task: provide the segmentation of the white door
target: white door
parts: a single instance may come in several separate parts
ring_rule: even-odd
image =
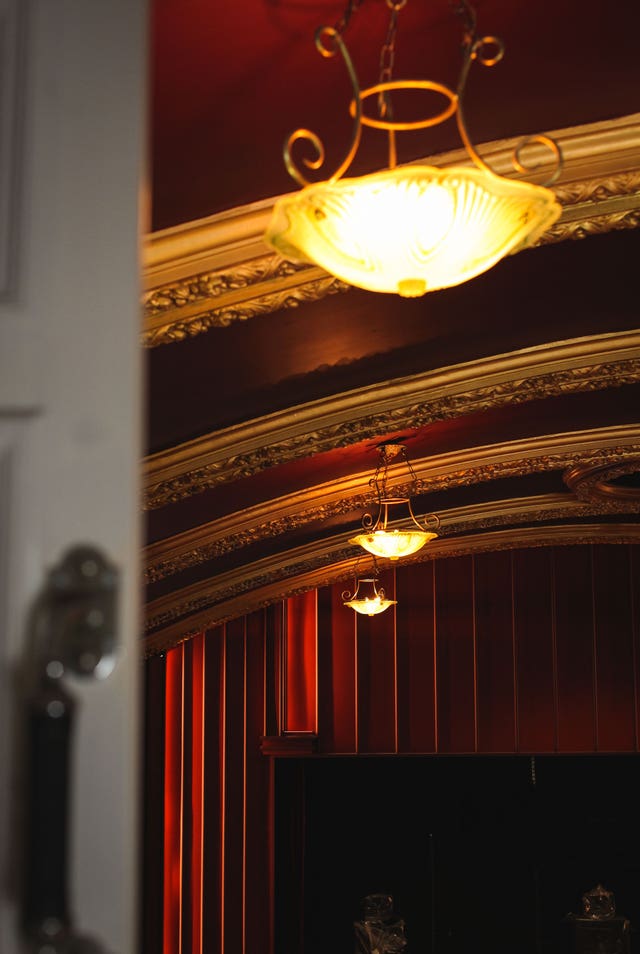
[[[138,765],[139,517],[137,473],[141,450],[141,359],[138,334],[140,198],[145,140],[145,0],[0,0],[0,952],[10,954],[29,949],[53,954],[63,947],[53,930],[50,943],[24,947],[20,930],[21,888],[24,854],[21,824],[27,797],[23,782],[27,754],[21,705],[16,701],[17,671],[27,668],[32,608],[49,572],[71,546],[87,544],[97,548],[118,569],[117,662],[112,674],[101,680],[66,676],[60,681],[75,699],[72,733],[68,896],[74,931],[97,939],[104,951],[131,954],[136,950],[137,891],[136,828]]]

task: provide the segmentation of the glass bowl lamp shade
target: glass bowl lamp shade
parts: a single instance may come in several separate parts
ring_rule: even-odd
[[[409,496],[394,494],[390,484],[390,468],[396,459],[406,467],[414,490],[418,483],[417,476],[408,458],[405,445],[396,438],[382,442],[377,447],[379,458],[375,472],[369,483],[375,492],[375,512],[365,512],[362,518],[362,531],[350,539],[348,543],[360,546],[374,556],[394,561],[415,553],[431,540],[437,538],[440,525],[440,518],[434,513],[424,515],[422,525],[415,516]],[[389,528],[390,517],[392,513],[396,515],[393,528]]]
[[[535,241],[560,215],[560,207],[549,189],[516,180],[506,179],[484,170],[471,167],[440,168],[424,165],[399,167],[366,176],[306,186],[301,192],[278,200],[265,239],[287,259],[314,263],[349,284],[372,291],[411,297],[466,282],[492,267],[505,256]]]
[[[468,72],[473,61],[491,67],[501,60],[505,47],[497,37],[476,35],[476,15],[468,0],[459,0],[454,6],[464,25],[462,68],[456,90],[430,79],[392,80],[398,14],[408,0],[385,0],[392,14],[387,39],[381,51],[379,83],[362,90],[342,35],[363,0],[347,0],[347,10],[336,27],[321,27],[316,33],[315,44],[323,58],[341,54],[351,81],[352,93],[349,110],[353,123],[350,147],[336,172],[313,184],[292,156],[295,143],[305,142],[307,154],[301,164],[314,171],[323,167],[326,153],[323,143],[314,132],[301,127],[290,135],[283,150],[286,168],[303,190],[277,200],[264,240],[287,260],[316,264],[346,283],[372,291],[414,297],[463,283],[494,267],[502,258],[535,242],[558,218],[562,210],[552,191],[544,186],[496,174],[473,147],[466,128],[462,103]],[[470,164],[440,168],[426,164],[397,164],[396,133],[435,127],[454,116]],[[386,132],[388,139],[388,169],[359,177],[343,178],[358,152],[363,126]],[[423,91],[441,97],[439,112],[409,121],[396,121],[393,97]],[[520,174],[530,171],[523,161],[523,146],[534,141],[551,150],[556,166],[546,184],[551,184],[560,173],[562,158],[555,142],[542,134],[525,139],[515,150],[512,164]],[[378,116],[367,115],[364,106],[374,96],[378,102]]]
[[[349,590],[342,593],[343,605],[350,607],[359,614],[370,616],[378,615],[397,603],[397,601],[387,599],[383,587],[378,588],[376,577],[357,578],[353,594]]]
[[[414,516],[409,498],[383,498],[380,502],[380,510],[378,518],[370,528],[365,525],[364,531],[349,539],[349,543],[360,546],[377,557],[394,561],[417,552],[429,542],[439,536],[435,530],[423,529]],[[388,507],[407,505],[409,516],[409,529],[388,529]],[[434,515],[429,516],[439,525],[439,519]],[[366,518],[370,515],[365,515],[365,523],[369,522]]]

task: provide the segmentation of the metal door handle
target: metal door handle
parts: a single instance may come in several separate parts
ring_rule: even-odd
[[[107,677],[115,665],[116,645],[115,627],[117,588],[117,571],[96,548],[88,546],[79,546],[70,550],[49,574],[33,609],[27,664],[27,766],[25,854],[22,923],[27,950],[36,954],[101,954],[102,949],[96,941],[74,934],[67,896],[67,869],[69,830],[69,772],[72,754],[72,734],[75,703],[63,680],[66,673],[98,679]]]

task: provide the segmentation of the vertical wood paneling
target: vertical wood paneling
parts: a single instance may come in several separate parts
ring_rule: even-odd
[[[164,881],[164,798],[165,738],[165,698],[166,694],[165,677],[166,664],[164,656],[156,656],[146,660],[144,692],[145,716],[144,776],[143,799],[143,833],[142,922],[141,929],[145,954],[162,954],[163,944],[163,925],[162,920]]]
[[[190,853],[190,912],[191,954],[202,954],[203,868],[204,781],[204,756],[205,644],[204,633],[192,638],[191,669],[191,804]]]
[[[308,732],[315,733],[317,729],[317,596],[315,590],[292,597],[287,600],[286,653],[285,665],[286,677],[286,685],[285,732]]]
[[[551,550],[546,548],[513,551],[513,591],[514,627],[517,662],[517,687],[518,749],[522,752],[553,752],[556,747],[556,697],[551,575]]]
[[[269,954],[270,935],[269,928],[273,898],[269,875],[272,865],[271,853],[273,848],[269,839],[272,805],[271,800],[270,761],[260,753],[260,741],[265,732],[265,613],[259,612],[247,617],[246,644],[245,727],[246,739],[245,749],[246,753],[245,784],[246,789],[245,858],[245,950],[250,954]]]
[[[225,681],[226,691],[224,753],[224,865],[223,869],[224,885],[224,953],[244,954],[244,933],[245,921],[244,900],[245,800],[246,792],[245,769],[245,708],[244,704],[245,688],[245,633],[246,619],[242,618],[227,624],[225,628]]]
[[[182,837],[181,865],[182,873],[181,898],[181,950],[190,954],[202,954],[202,832],[203,808],[203,705],[204,651],[203,636],[199,635],[184,644],[182,650]]]
[[[354,753],[356,748],[356,613],[343,605],[342,597],[343,585],[322,588],[318,592],[318,712],[319,750],[334,753]]]
[[[164,895],[163,918],[163,954],[179,954],[182,950],[182,833],[183,791],[183,670],[184,646],[179,646],[167,653],[166,664],[164,797]]]
[[[182,884],[181,951],[191,954],[193,942],[192,933],[193,924],[192,917],[192,905],[193,887],[192,883],[194,842],[193,783],[193,750],[192,743],[194,730],[193,717],[193,671],[194,639],[183,644],[183,686],[182,709],[182,854],[181,862]]]
[[[473,565],[470,557],[458,557],[437,562],[435,566],[436,592],[436,660],[438,752],[457,753],[474,752],[476,745],[475,700],[475,662],[473,596]]]
[[[635,681],[633,635],[629,574],[628,547],[593,546],[595,641],[598,747],[602,751],[633,751],[636,746],[634,685]]]
[[[222,873],[224,859],[223,848],[226,819],[223,811],[225,803],[224,794],[225,783],[224,766],[224,734],[226,701],[225,668],[225,632],[222,626],[205,633],[206,649],[204,664],[205,693],[204,770],[203,878],[203,896],[206,900],[203,909],[202,927],[203,949],[208,954],[223,954],[222,937],[224,929],[224,879]]]
[[[587,752],[596,750],[596,736],[593,637],[594,628],[592,590],[592,563],[590,547],[556,548],[553,554],[558,696],[558,749],[562,752]]]
[[[250,952],[271,954],[273,864],[272,819],[273,795],[271,764],[259,753],[266,720],[265,666],[266,660],[265,614],[261,612],[190,640],[169,655],[166,696],[167,706],[164,774],[167,779],[166,800],[165,856],[169,859],[164,876],[164,952],[182,951],[186,954],[221,954]]]
[[[282,600],[266,608],[265,615],[266,632],[265,637],[265,735],[270,736],[277,736],[284,727],[282,707],[282,671],[284,667],[282,661],[282,648],[284,628],[284,604]]]
[[[396,575],[396,594],[398,602],[396,609],[397,651],[398,733],[399,752],[416,753],[435,752],[436,744],[435,630],[434,625],[434,562],[428,562],[398,569]]]
[[[587,546],[497,553],[397,568],[397,609],[367,620],[342,607],[341,585],[324,589],[318,596],[319,741],[321,753],[360,753],[433,752],[473,752],[514,751],[529,752],[594,751],[597,742],[599,751],[631,751],[637,749],[640,636],[637,604],[640,581],[638,547]],[[259,754],[260,738],[275,726],[280,673],[287,672],[289,692],[299,693],[305,727],[315,712],[315,631],[313,665],[308,662],[309,636],[304,637],[295,667],[282,666],[278,654],[280,616],[271,609],[217,628],[149,664],[147,730],[146,787],[165,791],[160,810],[145,814],[146,841],[165,825],[156,856],[163,862],[162,911],[155,912],[162,931],[150,924],[149,884],[145,885],[145,954],[272,954],[274,834],[273,760]],[[393,571],[382,580],[391,595],[394,591]],[[308,621],[310,598],[301,616]]]
[[[396,664],[395,641],[395,614],[392,606],[381,614],[371,617],[357,615],[357,705],[358,751],[364,753],[392,753],[396,751]],[[395,599],[394,572],[381,573],[380,582],[388,598]]]
[[[475,578],[475,617],[476,625],[478,750],[486,753],[515,752],[516,747],[515,684],[514,680],[515,664],[514,656],[511,557],[508,552],[490,554],[480,554],[474,558]]]

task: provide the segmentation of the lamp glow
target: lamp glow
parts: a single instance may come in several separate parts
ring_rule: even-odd
[[[397,530],[377,530],[373,532],[359,534],[349,540],[350,544],[359,545],[369,552],[378,557],[392,560],[396,560],[417,552],[431,540],[437,538],[437,533],[433,532],[417,530],[403,531]]]
[[[462,111],[462,98],[471,62],[493,67],[503,57],[503,43],[494,36],[476,37],[476,16],[467,0],[459,0],[457,11],[464,22],[463,61],[457,91],[431,80],[391,80],[398,14],[407,0],[386,0],[392,16],[386,45],[382,48],[380,82],[362,91],[342,36],[357,6],[350,0],[338,27],[321,27],[316,33],[316,47],[324,58],[342,54],[354,90],[349,110],[354,120],[350,149],[337,171],[326,180],[312,185],[293,161],[292,148],[301,139],[315,151],[315,158],[302,160],[307,169],[318,170],[324,162],[325,148],[316,134],[304,128],[294,131],[284,147],[285,164],[292,177],[304,187],[300,193],[278,199],[264,240],[288,260],[316,264],[347,283],[372,291],[412,297],[463,283],[492,268],[500,259],[535,242],[558,218],[562,210],[550,188],[497,175],[475,150],[469,138]],[[396,132],[434,127],[454,115],[471,164],[443,169],[428,165],[396,166]],[[357,178],[341,178],[356,156],[363,125],[388,132],[389,169]],[[391,92],[426,90],[444,97],[444,107],[435,115],[410,122],[393,122]],[[556,166],[547,184],[555,180],[563,164],[558,146],[546,136],[529,137],[551,149]],[[380,115],[376,118],[364,114],[363,104],[375,94]],[[516,149],[513,162],[519,173],[528,172],[521,156],[522,144]]]
[[[464,282],[491,268],[503,257],[533,242],[558,218],[561,210],[552,191],[532,184],[502,178],[478,169],[462,167],[444,169],[428,166],[409,166],[357,178],[308,186],[299,193],[278,201],[265,239],[288,259],[315,263],[347,283],[376,292],[396,293],[409,298]]]
[[[349,591],[345,591],[342,595],[344,605],[351,608],[360,615],[374,616],[383,612],[393,605],[397,604],[397,600],[391,600],[387,599],[383,587],[377,588],[377,582],[375,577],[357,578],[353,596]],[[370,584],[370,595],[358,596],[362,584]]]
[[[437,531],[440,525],[440,521],[436,514],[428,514],[423,518],[425,522],[424,526],[419,523],[413,511],[410,496],[389,496],[389,464],[394,458],[399,457],[408,469],[414,488],[417,483],[416,475],[407,456],[405,445],[394,441],[389,441],[378,445],[379,461],[375,473],[368,483],[375,490],[377,498],[377,514],[365,513],[362,519],[363,531],[349,539],[349,543],[360,546],[374,556],[394,561],[415,553],[438,536]],[[405,511],[396,521],[401,525],[389,528],[390,510],[397,513],[398,507]]]

